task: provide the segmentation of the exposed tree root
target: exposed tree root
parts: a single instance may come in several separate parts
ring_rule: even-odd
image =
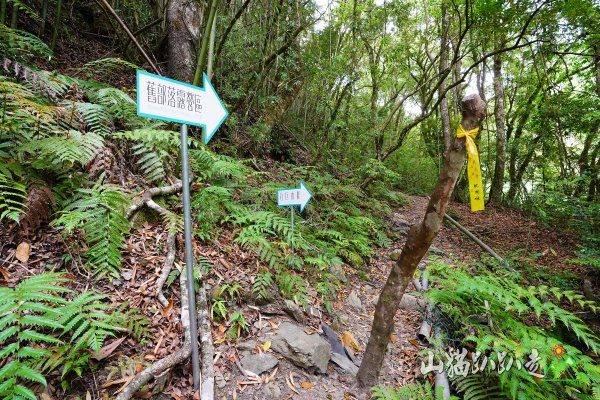
[[[189,298],[187,287],[187,274],[182,272],[180,276],[181,304],[181,321],[184,332],[184,342],[180,349],[160,360],[144,370],[133,379],[117,397],[116,400],[129,400],[145,384],[153,378],[162,375],[169,369],[187,360],[191,354],[191,337],[188,302]],[[196,307],[198,314],[199,330],[202,334],[200,340],[202,353],[201,396],[202,400],[212,400],[214,396],[214,370],[213,366],[214,352],[204,279],[201,275],[199,292],[196,297]],[[126,216],[129,220],[135,213],[145,206],[165,216],[171,212],[161,206],[153,200],[153,196],[171,194],[175,193],[182,189],[181,181],[177,181],[174,185],[152,188],[145,191],[141,199],[134,203],[126,212]],[[162,306],[167,307],[169,302],[164,295],[162,288],[173,266],[176,253],[175,245],[176,239],[175,233],[169,230],[167,238],[167,254],[160,277],[157,281],[157,297]]]
[[[163,292],[163,287],[171,271],[172,267],[174,263],[176,250],[175,251],[175,247],[176,235],[169,231],[167,238],[167,254],[163,268],[161,274],[158,279],[156,283],[156,287],[157,297],[162,306],[166,309],[169,305],[169,302],[165,296]]]
[[[145,206],[157,212],[162,216],[170,214],[170,211],[161,206],[153,200],[153,196],[161,195],[172,194],[177,192],[182,189],[181,181],[178,181],[174,184],[169,186],[152,188],[145,191],[141,199],[136,202],[127,210],[125,215],[127,219],[131,219],[135,213]],[[163,291],[163,287],[166,281],[174,263],[176,253],[175,244],[177,235],[168,228],[167,244],[166,242],[167,253],[161,274],[158,279],[156,284],[157,298],[163,307],[168,307],[169,302],[164,295]]]
[[[201,400],[212,400],[214,396],[214,348],[212,338],[208,304],[204,279],[201,276],[199,290],[196,297],[196,302],[198,314],[198,327],[201,334],[200,340],[201,348],[201,361],[202,365],[201,378]]]
[[[159,212],[161,212],[156,207],[166,211],[165,209],[161,207],[153,201],[153,197],[155,196],[171,194],[178,192],[182,189],[182,184],[180,180],[177,180],[175,184],[168,186],[151,188],[145,191],[140,199],[137,201],[126,211],[125,216],[128,219],[132,219],[131,218],[135,212],[139,211],[142,207],[146,206]]]
[[[152,378],[160,375],[169,369],[183,362],[191,356],[191,343],[187,286],[187,274],[181,272],[180,277],[181,299],[181,321],[184,332],[184,342],[181,348],[175,352],[163,358],[141,372],[132,380],[116,398],[116,400],[130,400],[138,390],[145,384],[149,382]]]

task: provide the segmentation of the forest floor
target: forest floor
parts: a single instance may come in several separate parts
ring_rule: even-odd
[[[207,282],[209,290],[217,285],[239,283],[243,289],[232,308],[242,312],[251,329],[236,341],[226,340],[226,323],[213,321],[213,338],[215,342],[215,374],[218,399],[259,399],[276,397],[265,393],[281,392],[278,398],[321,399],[341,399],[356,398],[351,380],[329,362],[326,374],[314,374],[296,366],[267,347],[283,321],[294,321],[281,308],[279,303],[257,305],[252,303],[248,291],[259,267],[256,257],[232,242],[233,232],[225,230],[221,237],[207,245],[197,245],[195,255],[205,257],[214,265]],[[107,295],[116,306],[128,300],[131,307],[138,308],[150,318],[151,338],[142,346],[131,338],[109,340],[105,347],[103,367],[73,383],[79,396],[71,395],[68,399],[85,398],[96,399],[111,398],[143,367],[174,352],[181,346],[183,337],[180,319],[179,289],[176,283],[166,291],[171,303],[164,310],[156,300],[155,283],[161,271],[165,256],[164,245],[166,234],[161,225],[144,222],[131,236],[125,249],[121,277],[110,282],[106,279],[96,280],[82,270],[72,269],[72,289],[78,292],[92,288]],[[574,288],[579,290],[584,269],[569,263],[569,259],[575,257],[576,245],[573,236],[545,228],[541,223],[521,213],[508,209],[492,209],[473,215],[466,204],[452,203],[449,213],[498,252],[515,260],[537,258],[531,272],[531,284],[551,284],[555,279],[571,280]],[[377,297],[391,267],[390,253],[400,251],[404,240],[399,240],[389,248],[379,250],[362,271],[347,267],[344,271],[347,279],[334,304],[332,314],[325,313],[315,301],[300,329],[310,334],[319,334],[323,323],[333,327],[353,349],[358,365],[367,342]],[[381,385],[401,386],[410,382],[420,375],[418,354],[425,347],[415,338],[422,320],[421,312],[413,309],[401,309],[396,316],[396,329],[381,375]],[[48,227],[29,239],[31,246],[28,262],[20,264],[15,256],[15,247],[10,245],[1,247],[0,268],[9,287],[29,276],[50,270],[60,270],[63,263],[61,257],[69,252],[69,247],[57,232]],[[430,253],[440,256],[450,263],[481,260],[481,249],[453,227],[444,225],[434,243]],[[191,367],[188,363],[174,369],[137,394],[140,398],[188,399],[191,392]],[[242,357],[265,350],[278,358],[276,370],[263,374],[261,383],[244,376],[239,366]],[[409,205],[389,217],[391,229],[404,230],[422,218],[428,198],[412,197]],[[64,398],[57,375],[49,380],[45,400]],[[347,302],[352,291],[358,296],[359,302]],[[177,260],[176,267],[181,270],[181,264]]]

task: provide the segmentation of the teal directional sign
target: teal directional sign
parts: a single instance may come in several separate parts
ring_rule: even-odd
[[[312,197],[312,193],[308,190],[302,181],[300,181],[300,188],[282,189],[278,190],[278,206],[299,206],[301,213]]]
[[[137,113],[141,116],[203,127],[205,131],[204,139],[207,144],[214,134],[227,117],[228,112],[205,74],[203,74],[203,88],[138,70],[137,75]]]

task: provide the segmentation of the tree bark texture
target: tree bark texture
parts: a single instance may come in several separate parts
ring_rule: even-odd
[[[496,152],[494,173],[488,202],[492,205],[500,205],[502,201],[506,160],[506,118],[504,102],[504,89],[502,77],[502,65],[501,54],[496,54],[493,59],[493,65],[494,74],[493,81],[494,85],[495,103],[496,145]]]
[[[360,387],[367,388],[376,385],[381,371],[386,350],[394,329],[394,318],[408,284],[412,281],[415,270],[439,231],[452,191],[463,166],[466,156],[464,138],[459,139],[455,138],[445,158],[444,166],[429,202],[423,220],[420,224],[416,224],[410,229],[407,240],[399,258],[393,267],[383,288],[376,307],[371,332],[362,363],[357,374],[357,380]],[[465,130],[471,130],[478,126],[486,116],[485,105],[477,93],[464,97],[461,104],[462,114],[462,124]]]
[[[170,0],[167,11],[168,29],[168,45],[169,75],[174,79],[191,83],[196,68],[197,46],[201,24],[203,19],[203,13],[197,1],[193,0]]]
[[[450,118],[447,95],[446,84],[445,80],[440,84],[439,95],[443,97],[440,103],[440,114],[442,125],[444,149],[444,154],[449,151],[452,142],[452,138],[450,122]],[[441,8],[442,14],[441,39],[440,44],[439,67],[440,73],[448,69],[448,54],[450,49],[450,45],[448,37],[449,33],[449,17],[446,2],[442,2]]]

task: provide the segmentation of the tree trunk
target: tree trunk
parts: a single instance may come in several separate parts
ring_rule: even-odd
[[[7,1],[8,0],[0,0],[0,24],[5,24],[6,19]]]
[[[169,75],[174,79],[191,83],[196,67],[196,59],[197,55],[196,46],[198,42],[200,27],[203,19],[203,15],[196,1],[180,0],[170,0],[167,11],[168,29],[168,63]]]
[[[414,272],[440,229],[449,199],[466,157],[465,148],[465,139],[455,139],[446,156],[444,166],[429,202],[423,221],[419,224],[415,224],[411,229],[401,254],[391,271],[383,288],[376,307],[371,333],[360,368],[357,375],[357,380],[360,387],[367,388],[377,384],[387,347],[394,328],[394,318],[407,286],[412,280]],[[477,94],[466,96],[462,101],[462,125],[466,131],[478,127],[485,116],[485,104]]]
[[[502,65],[501,54],[496,54],[493,59],[494,80],[495,108],[496,142],[496,158],[493,179],[488,202],[492,205],[500,205],[502,201],[506,160],[506,129],[504,99],[504,90],[502,76]]]
[[[535,150],[538,143],[541,140],[542,136],[540,135],[535,137],[524,158],[518,169],[515,162],[515,171],[511,173],[511,179],[510,186],[507,197],[508,203],[513,203],[515,200],[520,189],[522,185],[524,175],[529,165],[533,159],[535,155]]]
[[[57,5],[54,23],[52,35],[51,39],[51,43],[50,47],[53,52],[56,48],[56,44],[58,35],[59,28],[60,30],[62,12],[63,0],[58,0]]]
[[[444,97],[443,98],[440,103],[440,113],[442,125],[444,149],[444,155],[448,152],[452,143],[452,139],[448,103],[446,86],[446,82],[445,80],[441,82],[439,90],[439,95]],[[442,25],[441,30],[439,71],[443,73],[448,67],[449,39],[448,41],[449,27],[449,16],[447,10],[446,2],[442,1]]]

